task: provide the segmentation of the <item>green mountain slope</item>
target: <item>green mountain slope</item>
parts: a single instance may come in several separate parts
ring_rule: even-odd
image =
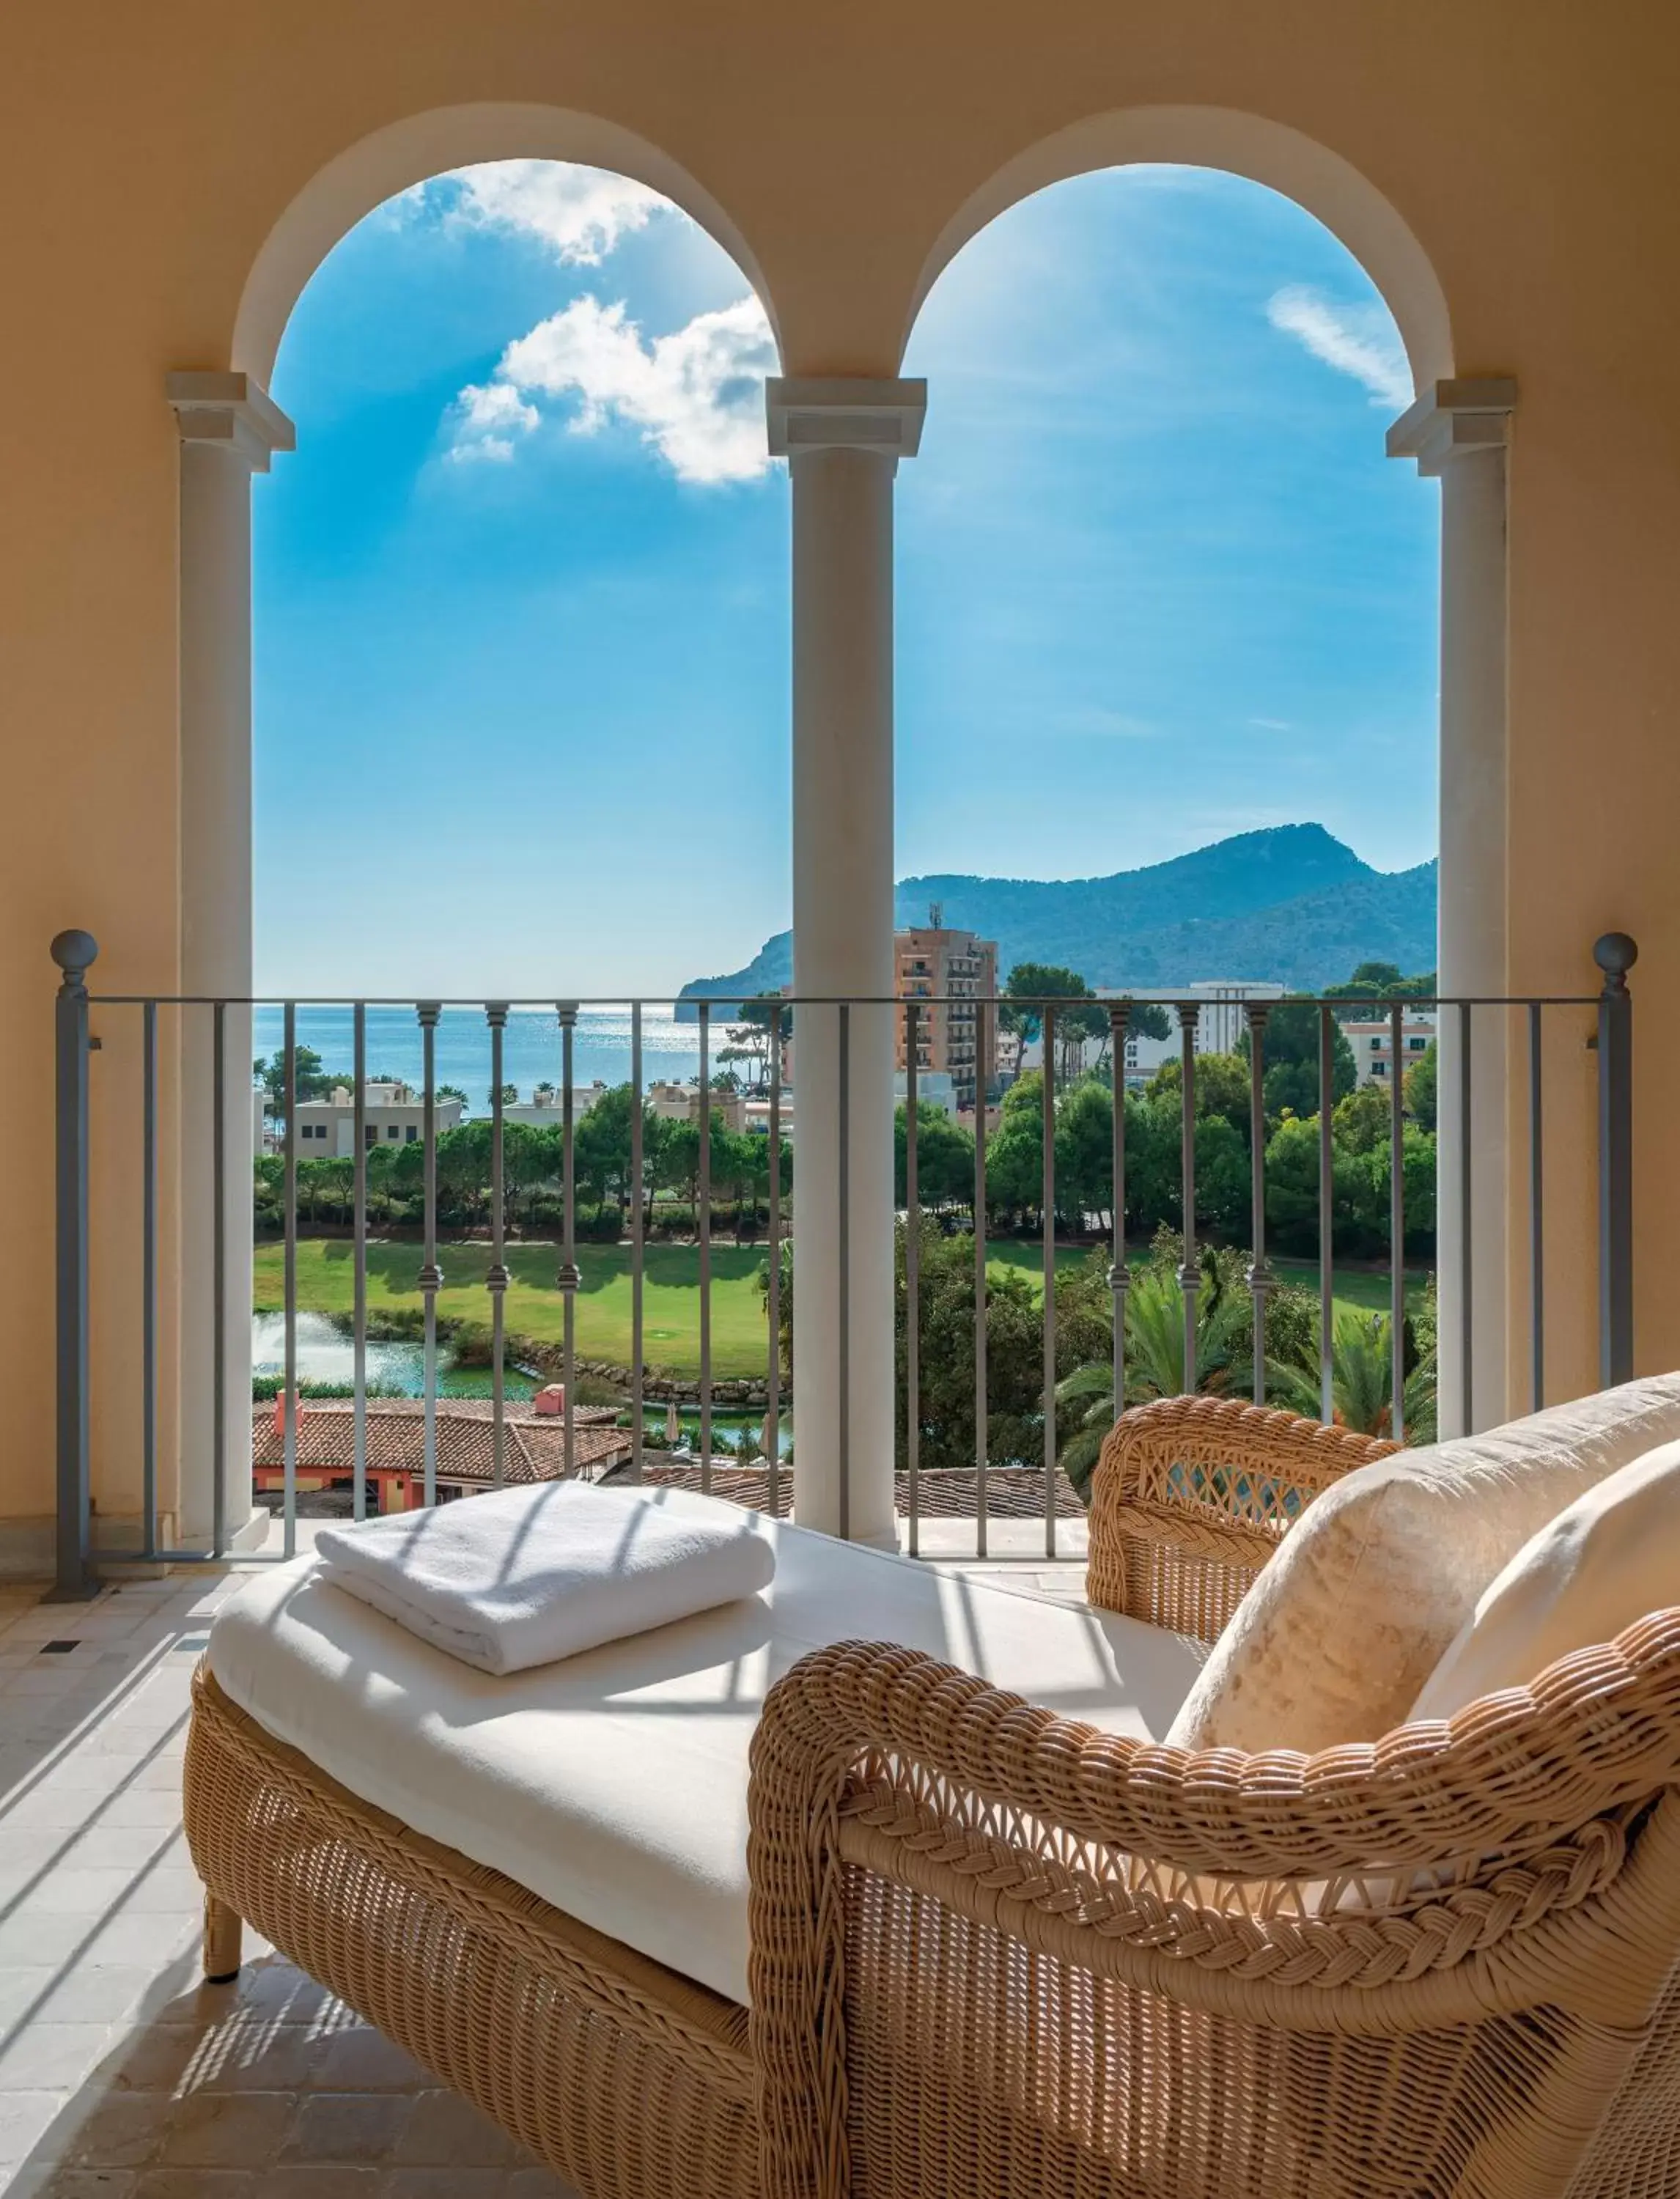
[[[1164,987],[1220,977],[1275,980],[1295,990],[1318,990],[1345,977],[1364,959],[1390,960],[1409,971],[1432,969],[1436,960],[1436,866],[1432,861],[1403,872],[1380,873],[1318,824],[1244,833],[1159,865],[1071,882],[996,879],[953,874],[905,879],[895,890],[898,923],[925,922],[930,903],[941,904],[945,922],[998,940],[1002,971],[1027,960],[1074,966],[1094,985]],[[791,933],[774,936],[745,968],[685,986],[683,997],[733,1000],[791,982]]]

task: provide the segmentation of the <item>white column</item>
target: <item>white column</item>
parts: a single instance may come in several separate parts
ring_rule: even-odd
[[[882,1545],[895,1544],[895,1481],[893,1018],[886,1006],[850,1008],[844,1038],[849,1065],[843,1106],[841,1085],[842,1016],[836,996],[886,1001],[893,993],[893,483],[898,458],[916,452],[926,400],[925,382],[847,378],[771,381],[767,392],[771,452],[790,459],[793,510],[793,901],[796,1001],[795,1021],[795,1503],[801,1525]]]
[[[1387,450],[1442,481],[1438,984],[1443,995],[1490,997],[1509,993],[1508,819],[1508,732],[1507,449],[1516,394],[1514,381],[1504,377],[1438,381],[1390,430]],[[1438,1252],[1440,1280],[1439,1425],[1444,1437],[1496,1424],[1519,1408],[1510,1387],[1520,1356],[1510,1288],[1510,1205],[1507,1123],[1511,1033],[1506,1012],[1476,1010],[1471,1024],[1472,1089],[1467,1140],[1461,1105],[1461,1031],[1455,1010],[1445,1009],[1440,1030],[1438,1123]],[[1463,1164],[1467,1147],[1471,1170],[1470,1286],[1464,1291]],[[1469,1384],[1467,1393],[1464,1342],[1467,1309],[1470,1317]]]
[[[249,997],[253,986],[250,477],[295,441],[291,423],[256,383],[241,372],[172,372],[166,387],[181,436],[179,556],[180,983],[186,995]],[[208,1008],[183,1012],[180,1032],[181,1086],[180,1536],[191,1547],[207,1541],[214,1516],[214,1136],[213,1015]],[[226,1529],[235,1541],[261,1540],[251,1491],[252,1018],[247,1007],[225,1011],[224,1502]]]

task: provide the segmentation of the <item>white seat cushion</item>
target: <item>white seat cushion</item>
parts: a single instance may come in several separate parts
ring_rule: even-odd
[[[1427,1682],[1410,1713],[1412,1719],[1445,1718],[1487,1694],[1525,1684],[1552,1663],[1576,1650],[1607,1642],[1651,1613],[1680,1605],[1680,1546],[1674,1528],[1680,1514],[1680,1443],[1668,1443],[1633,1461],[1579,1497],[1528,1541],[1491,1584]]]
[[[1350,1741],[1374,1740],[1406,1720],[1420,1688],[1495,1577],[1531,1537],[1578,1496],[1654,1445],[1680,1437],[1680,1374],[1630,1382],[1477,1435],[1398,1454],[1349,1474],[1314,1502],[1253,1584],[1214,1649],[1167,1737],[1184,1748],[1294,1749],[1310,1753]]]
[[[765,1520],[778,1549],[775,1581],[759,1596],[508,1677],[489,1677],[432,1647],[316,1575],[312,1558],[260,1574],[216,1616],[207,1654],[211,1671],[231,1700],[355,1794],[475,1862],[498,1869],[569,1915],[738,2003],[747,2000],[746,1811],[749,1747],[767,1689],[808,1650],[848,1638],[885,1639],[929,1653],[1059,1712],[1140,1740],[1162,1737],[1201,1663],[1200,1646],[1113,1614],[1055,1605],[930,1570],[925,1565]],[[674,1511],[715,1510],[720,1501],[667,1489],[649,1496]]]

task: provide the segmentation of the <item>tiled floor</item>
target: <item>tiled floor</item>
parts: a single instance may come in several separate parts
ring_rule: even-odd
[[[181,1578],[126,1584],[86,1606],[44,1606],[26,1592],[0,1589],[0,2190],[24,2199],[565,2199],[566,2187],[311,1981],[247,1934],[248,1965],[234,1987],[206,1987],[198,1980],[200,1895],[179,1826],[179,1783],[190,1676],[210,1614],[237,1580]]]

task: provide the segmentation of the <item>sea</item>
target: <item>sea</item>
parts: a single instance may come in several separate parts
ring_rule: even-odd
[[[481,1008],[444,1008],[436,1030],[435,1076],[438,1085],[452,1085],[467,1094],[467,1115],[489,1112],[490,1032]],[[562,1083],[562,1038],[553,1010],[510,1009],[504,1034],[503,1081],[516,1086],[522,1100],[540,1083]],[[580,1010],[574,1035],[574,1082],[580,1088],[598,1080],[610,1086],[627,1082],[631,1072],[631,1018],[628,1008]],[[366,1060],[370,1078],[394,1077],[419,1088],[423,1076],[422,1035],[415,1010],[403,1007],[370,1006],[366,1009]],[[644,1008],[642,1020],[643,1082],[691,1081],[699,1069],[698,1028],[694,1021],[679,1022],[670,1009]],[[325,1072],[350,1082],[353,1059],[353,1012],[349,1006],[300,1005],[297,1011],[297,1042],[318,1053]],[[254,1052],[268,1059],[283,1047],[283,1014],[279,1006],[262,1006],[254,1012]],[[713,1023],[712,1053],[726,1042],[721,1016]]]

